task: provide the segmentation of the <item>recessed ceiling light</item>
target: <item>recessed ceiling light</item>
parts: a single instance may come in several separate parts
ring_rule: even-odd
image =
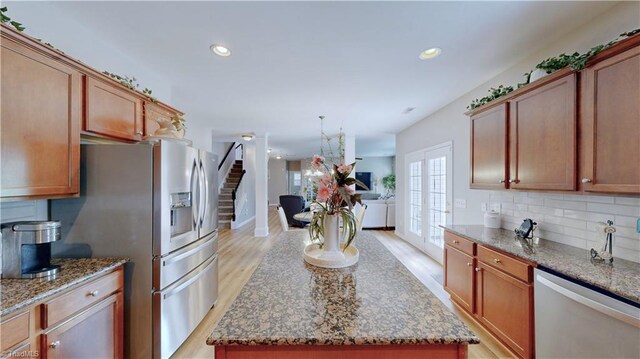
[[[272,149],[270,148],[266,151],[269,153],[273,152],[272,151]]]
[[[420,53],[419,58],[423,60],[431,59],[436,57],[440,55],[442,51],[440,48],[429,48],[431,49],[424,50],[424,51]]]
[[[210,46],[210,50],[214,53],[220,56],[226,57],[231,55],[231,52],[228,48],[221,45],[214,44]]]
[[[275,157],[277,158],[275,159],[280,159],[283,157],[279,155]]]
[[[249,134],[245,134],[241,136],[245,141],[251,141],[254,137],[253,135]]]

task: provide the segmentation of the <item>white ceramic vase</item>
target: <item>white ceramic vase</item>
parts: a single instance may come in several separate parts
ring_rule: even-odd
[[[324,218],[324,230],[323,235],[324,241],[322,249],[324,253],[320,256],[324,259],[333,261],[336,260],[344,260],[345,257],[340,247],[340,230],[339,225],[340,215],[331,215],[327,214]]]

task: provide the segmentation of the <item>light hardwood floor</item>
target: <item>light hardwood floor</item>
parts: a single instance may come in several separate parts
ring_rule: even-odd
[[[259,264],[266,253],[278,239],[281,232],[276,210],[269,209],[269,236],[264,238],[257,238],[253,236],[254,228],[251,224],[235,230],[221,229],[219,237],[219,293],[218,302],[183,345],[178,350],[172,358],[214,358],[213,347],[206,345],[206,339],[216,324],[234,300]],[[370,231],[426,286],[448,307],[452,309],[481,339],[481,344],[469,346],[469,358],[511,358],[512,356],[505,348],[478,326],[463,312],[454,306],[442,286],[432,275],[441,275],[442,267],[429,257],[398,237],[391,231]]]

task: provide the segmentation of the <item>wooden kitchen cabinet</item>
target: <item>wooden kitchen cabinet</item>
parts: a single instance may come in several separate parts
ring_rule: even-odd
[[[2,159],[0,166],[1,177],[0,190],[0,198],[29,199],[65,197],[76,195],[79,191],[80,135],[82,100],[82,90],[81,73],[65,63],[53,60],[48,54],[46,49],[36,47],[20,41],[12,32],[2,26],[1,59],[1,93],[0,136]]]
[[[474,311],[475,300],[474,299],[474,275],[475,261],[473,257],[458,250],[449,245],[445,245],[444,252],[444,288],[452,297],[457,303],[470,313]]]
[[[580,180],[583,184],[583,190],[589,192],[621,193],[640,194],[640,45],[587,67],[582,73],[583,84],[581,93],[582,105],[581,147],[583,156]]]
[[[123,306],[123,293],[117,293],[81,313],[72,319],[41,335],[41,347],[45,358],[123,358],[122,332],[123,324],[122,320]]]
[[[17,346],[22,347],[24,342],[28,342],[30,335],[30,323],[31,319],[29,310],[16,314],[12,314],[8,319],[3,319],[0,325],[0,352],[5,353],[10,349]]]
[[[510,99],[509,124],[510,129],[509,142],[509,160],[510,164],[509,179],[509,187],[515,189],[540,190],[576,190],[577,124],[576,73],[572,73]]]
[[[444,288],[451,296],[451,300],[459,307],[470,315],[521,358],[535,358],[534,347],[533,270],[533,264],[484,246],[445,230],[444,267]]]
[[[144,133],[143,126],[143,102],[142,97],[137,95],[132,92],[117,85],[88,76],[85,76],[85,112],[84,131],[115,138],[134,141],[138,141],[142,139]]]
[[[533,333],[534,324],[533,309],[533,286],[514,278],[507,274],[480,261],[477,265],[476,282],[476,317],[481,324],[500,339],[521,358],[534,358]]]
[[[471,161],[470,176],[470,188],[485,189],[503,189],[507,188],[508,172],[508,114],[509,108],[507,104],[502,104],[471,116],[471,152],[470,157]]]
[[[87,281],[81,285],[75,285],[71,288],[44,300],[30,305],[19,312],[9,314],[0,321],[1,350],[0,357],[34,357],[36,351],[45,358],[123,358],[124,322],[124,299],[123,295],[124,287],[123,267],[121,266],[114,270]]]

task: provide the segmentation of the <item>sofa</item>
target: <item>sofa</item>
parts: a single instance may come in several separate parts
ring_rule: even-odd
[[[379,200],[362,200],[362,203],[367,206],[363,222],[363,229],[390,229],[395,228],[395,199],[382,200],[378,199]]]

